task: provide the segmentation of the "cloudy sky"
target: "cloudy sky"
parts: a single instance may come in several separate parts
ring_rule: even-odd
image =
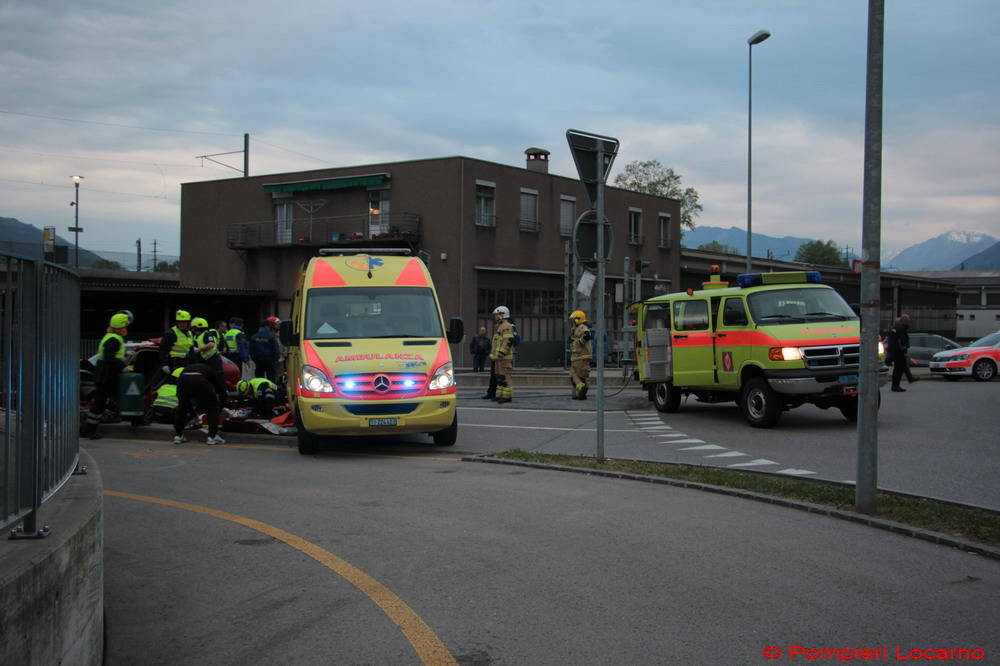
[[[289,0],[283,3],[177,0],[92,0],[82,3],[0,0],[0,215],[64,231],[72,221],[73,173],[86,176],[81,187],[81,244],[91,249],[130,251],[138,237],[167,254],[179,251],[179,183],[238,176],[237,172],[194,156],[241,150],[243,132],[251,133],[250,175],[458,154],[522,167],[526,146],[543,146],[552,152],[551,172],[576,177],[564,135],[568,127],[614,136],[622,141],[615,172],[631,160],[655,159],[675,169],[702,197],[701,225],[744,227],[746,211],[748,36],[763,28],[774,36],[753,48],[753,220],[756,233],[817,237],[860,249],[867,12],[864,0],[670,0],[607,2],[571,0]],[[883,249],[892,252],[953,229],[1000,235],[1000,4],[994,0],[886,0],[883,207]],[[242,154],[219,158],[241,169]]]

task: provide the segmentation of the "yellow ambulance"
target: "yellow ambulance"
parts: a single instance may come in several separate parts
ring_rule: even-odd
[[[835,290],[822,283],[821,273],[814,271],[740,274],[735,287],[720,279],[717,266],[712,267],[713,273],[702,289],[663,295],[629,307],[636,321],[636,374],[658,412],[676,412],[684,396],[692,395],[701,402],[736,401],[750,426],[767,428],[775,425],[784,411],[810,402],[823,409],[836,408],[850,421],[857,420],[861,346],[859,317]],[[888,380],[885,366],[880,368],[879,386]],[[879,360],[884,359],[883,342],[877,341]]]
[[[299,451],[303,454],[317,453],[322,436],[430,433],[437,445],[453,445],[457,439],[456,384],[449,343],[459,343],[465,334],[462,319],[452,318],[446,333],[438,299],[427,266],[404,249],[323,250],[304,265],[298,276],[290,320],[282,323],[281,340],[288,349],[287,364],[288,390],[296,421]]]

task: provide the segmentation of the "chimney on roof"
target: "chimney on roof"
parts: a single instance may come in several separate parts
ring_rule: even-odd
[[[532,147],[525,150],[526,160],[526,168],[531,171],[542,173],[548,173],[548,163],[550,152],[544,149],[535,147]]]

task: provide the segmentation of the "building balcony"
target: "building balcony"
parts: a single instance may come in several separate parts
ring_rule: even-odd
[[[273,220],[228,224],[226,230],[227,246],[231,249],[243,250],[292,246],[327,247],[341,245],[353,245],[361,241],[379,241],[381,245],[386,241],[396,240],[415,245],[419,244],[421,232],[420,216],[414,213],[390,213],[377,215],[367,214],[299,219],[291,221]]]

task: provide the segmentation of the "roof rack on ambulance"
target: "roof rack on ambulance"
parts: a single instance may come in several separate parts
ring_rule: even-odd
[[[323,248],[319,250],[319,256],[353,255],[357,254],[380,255],[398,255],[409,256],[411,252],[410,248]]]

